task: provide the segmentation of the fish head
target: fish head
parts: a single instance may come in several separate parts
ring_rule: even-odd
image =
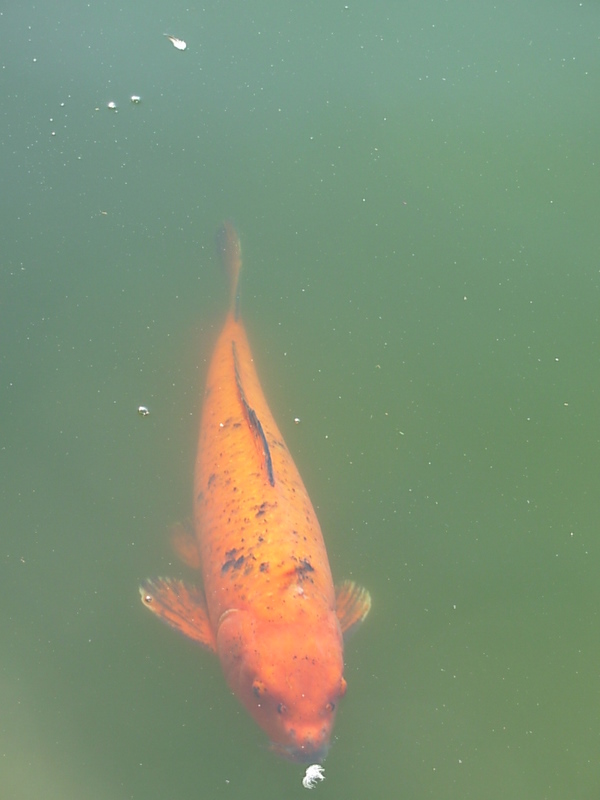
[[[343,676],[343,644],[339,623],[334,611],[316,620],[306,629],[299,629],[297,625],[258,620],[250,611],[229,610],[224,614],[217,635],[218,653],[230,687],[271,740],[272,749],[280,755],[297,762],[314,763],[324,759],[328,750],[339,700],[346,692],[346,682]]]

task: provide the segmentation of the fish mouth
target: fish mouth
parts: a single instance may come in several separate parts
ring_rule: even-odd
[[[271,750],[281,756],[293,762],[302,764],[321,763],[325,758],[329,749],[329,743],[325,744],[318,747],[309,742],[302,745],[286,744],[276,742],[272,742],[270,746]]]

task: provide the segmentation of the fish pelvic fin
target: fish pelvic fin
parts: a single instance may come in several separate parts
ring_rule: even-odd
[[[336,612],[344,638],[347,639],[358,627],[366,617],[370,610],[371,606],[371,597],[369,592],[365,588],[358,586],[354,581],[346,580],[336,587]]]
[[[240,308],[239,279],[242,263],[241,243],[238,235],[232,222],[226,219],[217,234],[217,248],[222,260],[223,265],[227,272],[229,280],[230,294],[230,311],[236,320],[239,318]]]
[[[198,545],[192,529],[192,525],[190,519],[184,523],[180,522],[173,524],[170,528],[170,538],[173,549],[182,561],[191,568],[199,570],[201,567],[201,559]]]
[[[164,622],[209,650],[216,653],[216,641],[208,615],[204,594],[200,589],[194,586],[189,586],[178,580],[167,578],[156,578],[143,581],[139,590],[143,604]]]

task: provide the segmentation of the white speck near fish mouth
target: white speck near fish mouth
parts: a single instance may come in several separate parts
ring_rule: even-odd
[[[324,772],[324,768],[319,764],[314,764],[307,767],[304,778],[302,780],[302,784],[304,788],[311,789],[315,787],[318,781],[322,781],[325,779]]]

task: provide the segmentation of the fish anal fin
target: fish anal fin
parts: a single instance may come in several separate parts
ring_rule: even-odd
[[[216,652],[216,645],[215,638],[208,615],[205,598],[201,590],[194,586],[189,586],[178,580],[166,578],[145,579],[140,588],[140,593],[143,604],[163,621],[186,636],[192,639],[211,651]]]
[[[194,569],[201,569],[201,564],[200,555],[197,542],[193,533],[191,522],[187,521],[186,523],[176,523],[170,527],[170,534],[171,544],[174,550],[181,560],[188,566]]]
[[[371,597],[369,592],[365,588],[358,586],[354,581],[346,580],[336,587],[336,611],[340,624],[342,632],[346,639],[354,632],[370,611],[371,605]]]

